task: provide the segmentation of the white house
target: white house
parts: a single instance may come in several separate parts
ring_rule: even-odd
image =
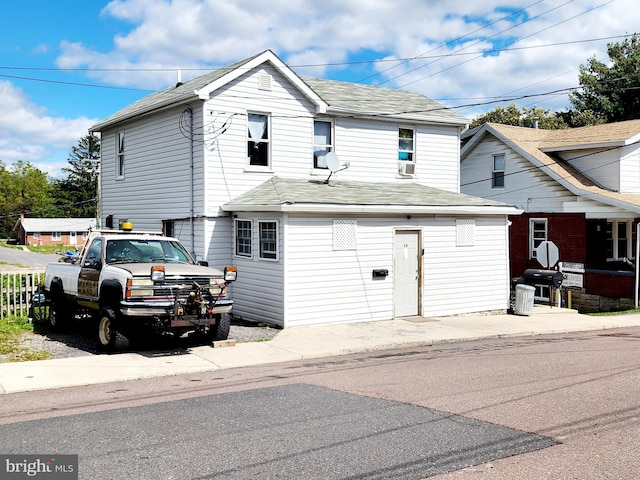
[[[640,282],[640,271],[636,266],[636,248],[640,202],[640,119],[601,125],[559,130],[545,130],[488,123],[479,128],[467,140],[461,152],[461,190],[466,193],[516,205],[524,211],[521,215],[512,218],[510,259],[512,277],[520,276],[527,268],[542,268],[536,257],[536,248],[542,241],[553,241],[558,248],[560,261],[570,265],[565,284],[571,291],[572,306],[582,311],[597,311],[623,308],[638,304],[638,286]],[[549,295],[540,287],[539,296]]]
[[[102,133],[101,220],[113,219],[114,227],[125,218],[144,229],[161,228],[184,241],[198,259],[206,259],[212,265],[236,264],[239,274],[233,288],[235,314],[251,321],[262,321],[281,326],[380,320],[408,316],[429,316],[508,309],[509,285],[507,216],[519,211],[510,205],[459,194],[460,136],[468,120],[417,93],[347,83],[299,77],[270,50],[258,55],[146,97],[93,126],[92,131]]]

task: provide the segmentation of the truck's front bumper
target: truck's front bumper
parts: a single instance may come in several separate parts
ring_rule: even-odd
[[[171,328],[189,327],[196,326],[203,326],[215,324],[217,317],[222,314],[227,314],[231,312],[233,304],[233,300],[219,300],[212,306],[207,308],[205,313],[195,314],[188,309],[171,301],[155,302],[151,304],[148,302],[121,302],[120,307],[120,311],[124,316],[137,317],[148,317],[146,318],[162,321],[168,321]]]

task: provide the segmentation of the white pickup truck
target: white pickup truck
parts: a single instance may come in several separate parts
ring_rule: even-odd
[[[230,327],[230,314],[233,302],[227,294],[227,287],[236,277],[236,267],[226,267],[224,272],[209,267],[203,262],[197,264],[177,239],[152,233],[138,233],[128,230],[92,230],[80,256],[69,262],[49,263],[45,271],[44,292],[49,305],[48,323],[53,330],[74,319],[95,322],[98,347],[107,351],[126,349],[131,338],[146,329],[161,333],[183,334],[189,331],[200,331],[212,340],[226,340]]]

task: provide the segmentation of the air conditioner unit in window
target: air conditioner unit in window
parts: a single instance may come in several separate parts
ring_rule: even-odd
[[[415,170],[416,166],[415,163],[409,162],[402,162],[400,165],[399,170],[400,175],[413,176],[415,175]]]

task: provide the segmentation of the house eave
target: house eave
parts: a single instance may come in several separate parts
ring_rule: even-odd
[[[198,98],[194,91],[189,93],[152,105],[146,108],[141,109],[132,114],[123,116],[118,118],[107,121],[101,121],[89,128],[89,133],[101,132],[109,128],[116,126],[121,123],[130,121],[134,119],[140,118],[181,105],[191,103]]]
[[[374,119],[382,121],[386,120],[408,122],[424,124],[435,124],[447,126],[453,126],[463,128],[467,128],[469,123],[465,120],[458,120],[446,119],[435,117],[417,116],[409,114],[399,113],[377,112],[371,112],[363,113],[362,111],[330,106],[326,109],[326,113],[341,117],[345,117],[363,119]]]
[[[585,150],[591,149],[612,148],[622,147],[628,145],[628,142],[622,141],[614,141],[610,142],[605,142],[582,144],[568,145],[560,146],[556,146],[540,147],[540,151],[547,153],[554,153],[566,151]]]
[[[463,215],[484,216],[519,215],[524,211],[512,206],[471,206],[459,205],[443,206],[381,205],[345,205],[323,204],[308,204],[302,203],[274,205],[250,205],[229,203],[220,207],[226,212],[263,212],[286,213],[337,214],[384,215]]]

